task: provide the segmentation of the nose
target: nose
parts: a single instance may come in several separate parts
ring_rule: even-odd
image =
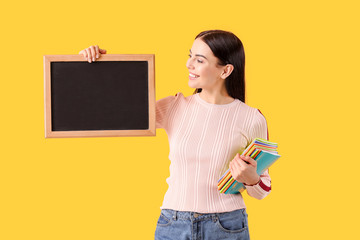
[[[186,65],[187,68],[190,69],[194,69],[194,67],[192,63],[192,60],[190,59],[188,59]]]

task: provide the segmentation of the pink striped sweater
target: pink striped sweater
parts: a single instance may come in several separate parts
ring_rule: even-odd
[[[219,193],[216,182],[229,167],[229,163],[235,156],[237,152],[241,153],[252,140],[257,137],[268,139],[268,132],[266,120],[259,110],[251,107],[236,98],[232,103],[220,105],[208,103],[200,97],[199,93],[186,97],[179,91],[175,96],[169,96],[156,101],[156,128],[164,128],[167,134],[170,146],[170,175],[166,180],[169,186],[160,209],[172,209],[180,211],[190,211],[202,213],[228,212],[246,207],[241,193],[237,194],[229,194]],[[267,169],[261,176],[261,181],[253,186],[246,186],[246,190],[249,195],[257,199],[262,199],[271,192],[271,180]]]

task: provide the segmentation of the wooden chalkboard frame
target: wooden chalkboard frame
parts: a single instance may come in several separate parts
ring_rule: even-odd
[[[155,54],[103,54],[95,61],[148,61],[148,90],[149,128],[144,130],[143,129],[135,130],[96,130],[86,131],[88,130],[80,131],[52,131],[51,85],[51,62],[71,62],[76,61],[83,62],[87,62],[82,55],[76,54],[78,55],[44,55],[44,100],[45,122],[45,138],[57,138],[80,137],[102,137],[135,136],[155,136],[156,132],[155,93]],[[91,65],[95,63],[87,63]]]

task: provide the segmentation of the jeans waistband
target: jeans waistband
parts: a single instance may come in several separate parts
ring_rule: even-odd
[[[240,214],[238,213],[245,214],[247,209],[243,208],[242,209],[238,209],[233,211],[228,212],[210,213],[202,213],[187,211],[179,211],[171,209],[164,209],[160,210],[163,212],[165,211],[171,214],[171,215],[174,220],[180,219],[187,220],[200,220],[211,219],[216,220],[217,218],[229,216],[235,214]]]

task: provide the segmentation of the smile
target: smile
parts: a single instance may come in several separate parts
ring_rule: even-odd
[[[191,73],[189,73],[189,78],[194,79],[200,77],[197,75],[195,75]]]

